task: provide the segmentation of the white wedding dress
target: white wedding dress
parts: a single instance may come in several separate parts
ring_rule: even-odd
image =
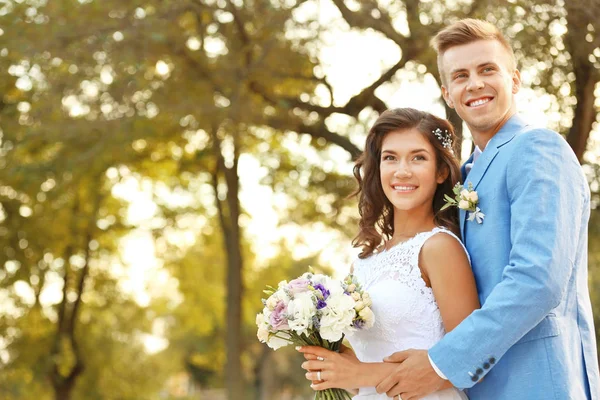
[[[391,248],[372,255],[365,259],[357,259],[354,263],[354,274],[372,299],[372,310],[375,316],[375,323],[371,329],[352,332],[347,337],[359,360],[366,362],[382,362],[383,358],[396,352],[408,349],[429,349],[444,336],[445,332],[440,313],[431,288],[427,287],[422,277],[418,263],[420,250],[427,239],[438,233],[448,234],[461,241],[447,229],[436,227],[432,231],[420,233],[410,239]],[[422,398],[424,400],[463,400],[467,398],[463,391],[453,388],[439,391]],[[377,394],[375,387],[363,387],[353,400],[383,400],[389,398],[384,394]]]

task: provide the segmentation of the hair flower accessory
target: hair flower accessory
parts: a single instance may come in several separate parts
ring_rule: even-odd
[[[437,128],[431,132],[438,138],[438,139],[442,144],[443,147],[447,149],[452,150],[452,140],[448,130],[444,129],[444,130]]]
[[[470,221],[475,221],[482,225],[485,215],[478,206],[479,200],[477,192],[473,189],[473,185],[469,182],[468,188],[466,188],[458,182],[453,189],[455,195],[454,199],[447,195],[445,195],[445,205],[440,209],[443,210],[450,207],[455,206],[470,213],[467,219]]]

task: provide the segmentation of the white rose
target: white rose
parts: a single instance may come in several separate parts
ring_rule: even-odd
[[[269,337],[268,324],[268,320],[264,313],[259,313],[256,317],[256,324],[258,327],[257,338],[258,338],[260,342],[265,343],[268,341]]]
[[[294,299],[289,302],[287,307],[288,321],[290,328],[300,334],[304,333],[308,335],[308,329],[312,328],[312,319],[315,314],[316,316],[316,308],[314,304],[311,292],[304,292],[298,294]]]
[[[269,332],[268,330],[263,328],[259,328],[257,332],[257,337],[261,343],[267,343],[267,342],[269,339]]]
[[[356,301],[360,300],[361,297],[359,293],[357,292],[353,292],[351,295],[352,298]]]
[[[263,310],[262,314],[264,317],[264,322],[265,324],[269,324],[270,322],[270,317],[272,313],[272,310],[269,310],[266,306]],[[258,319],[258,314],[257,317]]]
[[[261,343],[266,343],[269,339],[269,331],[264,326],[260,326],[257,332],[257,337]]]
[[[472,203],[476,203],[478,200],[478,194],[474,191],[472,192],[470,192],[468,196],[468,201],[469,199]]]
[[[270,298],[274,299],[275,306],[280,300],[282,301],[286,304],[289,302],[290,298],[282,288],[281,288],[275,292]],[[275,307],[274,305],[273,308]]]
[[[349,293],[353,293],[356,289],[356,285],[354,284],[350,284],[347,288],[347,292]]]
[[[359,312],[359,316],[365,321],[365,328],[367,329],[373,326],[374,322],[374,314],[370,308],[369,307],[365,307]]]
[[[469,209],[470,208],[469,201],[465,200],[461,200],[458,205],[459,208],[465,210]]]
[[[469,191],[465,189],[463,189],[460,193],[461,198],[464,199],[468,199],[469,193]]]
[[[335,296],[330,296],[327,301],[327,306],[323,310],[323,315],[320,322],[321,323],[319,331],[322,338],[331,342],[334,342],[340,340],[344,332],[349,330],[355,315],[354,306],[355,302],[351,297],[343,294]]]

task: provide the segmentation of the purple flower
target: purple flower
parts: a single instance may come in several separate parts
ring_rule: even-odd
[[[315,316],[317,315],[313,316],[312,320],[314,328],[315,329],[318,331],[320,328],[320,321],[318,317],[319,316]]]
[[[300,293],[305,291],[307,290],[310,283],[310,281],[306,279],[301,278],[297,278],[289,282],[287,288],[294,294]]]
[[[354,321],[353,326],[354,328],[361,329],[364,327],[365,323],[366,322],[360,319],[358,319]]]
[[[321,292],[323,299],[327,299],[329,297],[330,293],[330,291],[325,288],[322,284],[315,284],[314,287],[315,290],[319,290]]]
[[[283,301],[279,301],[270,316],[270,323],[274,330],[288,330],[289,328],[288,321],[285,315],[287,310],[285,303]]]
[[[325,307],[326,307],[327,303],[323,300],[319,299],[316,306],[317,310],[319,310]]]

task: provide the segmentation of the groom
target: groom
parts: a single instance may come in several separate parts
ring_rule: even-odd
[[[432,42],[437,52],[444,99],[468,125],[478,149],[463,168],[464,185],[472,184],[479,197],[479,206],[486,219],[480,224],[461,211],[460,218],[462,236],[470,255],[482,305],[430,350],[409,350],[391,355],[386,361],[398,363],[396,372],[379,384],[376,390],[391,397],[400,395],[403,400],[416,399],[439,389],[446,379],[459,388],[468,388],[470,400],[600,399],[600,383],[594,327],[587,278],[587,228],[590,212],[590,192],[579,163],[564,139],[555,132],[530,126],[516,114],[515,96],[521,83],[513,52],[509,44],[496,27],[484,21],[468,19],[459,21],[439,32]]]

